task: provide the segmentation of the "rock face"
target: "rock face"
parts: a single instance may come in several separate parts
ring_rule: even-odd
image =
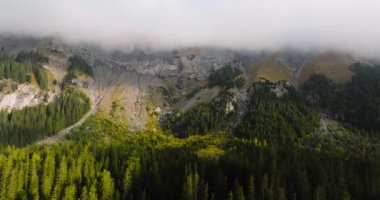
[[[289,84],[288,82],[280,82],[277,84],[272,88],[269,90],[272,92],[278,97],[282,97],[288,93],[288,90],[285,88],[290,85]]]
[[[236,63],[236,56],[234,52],[225,50],[211,49],[184,49],[166,52],[145,52],[137,50],[125,53],[121,52],[108,52],[97,49],[78,47],[71,49],[72,54],[78,54],[85,58],[98,67],[107,67],[110,69],[119,68],[131,72],[148,75],[155,76],[169,81],[180,88],[184,88],[195,81],[207,80],[209,73],[231,63],[237,65],[240,63]]]
[[[242,70],[248,79],[252,81],[258,81],[260,77],[275,81],[285,80],[294,85],[301,83],[312,73],[321,73],[338,82],[349,79],[352,74],[347,72],[349,65],[354,62],[353,58],[345,54],[333,52],[320,52],[316,51],[304,52],[290,49],[274,52],[235,51],[222,49],[210,48],[192,48],[169,51],[150,51],[136,50],[127,52],[117,51],[107,51],[94,47],[77,47],[70,48],[71,53],[80,55],[99,67],[120,68],[126,71],[132,71],[137,73],[160,77],[171,82],[181,90],[194,82],[206,80],[211,72],[227,65],[232,65]],[[337,64],[336,69],[327,70],[326,68],[334,68],[333,64]]]
[[[14,91],[7,94],[0,94],[0,110],[8,109],[7,110],[19,109],[23,108],[27,106],[34,106],[43,103],[48,103],[52,101],[57,98],[57,95],[51,92],[45,92],[41,91],[38,87],[32,85],[22,84],[17,86],[19,87]]]
[[[101,109],[108,113],[116,110],[111,107],[119,104],[117,111],[117,116],[132,127],[143,127],[148,121],[152,120],[152,113],[156,107],[161,107],[161,114],[172,109],[182,109],[187,110],[199,104],[209,102],[218,95],[221,89],[207,87],[207,83],[210,73],[226,65],[230,65],[241,70],[246,81],[245,86],[241,89],[233,92],[238,106],[234,109],[243,116],[245,106],[250,96],[245,90],[255,81],[262,77],[269,80],[278,81],[285,80],[297,87],[300,81],[300,77],[304,78],[304,68],[309,69],[312,64],[326,58],[319,52],[305,52],[288,49],[276,52],[261,52],[239,51],[211,48],[189,48],[170,51],[153,51],[135,50],[126,52],[120,51],[109,51],[93,46],[71,46],[66,50],[72,54],[77,54],[84,58],[95,67],[95,75],[94,82],[90,83],[89,87],[101,92],[104,99],[100,105]],[[164,88],[171,91],[169,99],[157,98],[155,91],[159,88]],[[353,61],[342,54],[334,53],[333,58],[347,64]],[[287,92],[282,88],[274,88],[273,92],[280,97]],[[311,68],[317,73],[325,73],[319,66]],[[334,75],[329,78],[335,79]],[[234,107],[230,106],[228,110]]]

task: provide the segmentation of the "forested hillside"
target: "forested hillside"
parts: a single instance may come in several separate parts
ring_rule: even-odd
[[[330,150],[318,151],[300,146],[286,145],[282,146],[272,145],[257,139],[236,139],[222,133],[202,136],[192,136],[185,139],[180,139],[156,130],[130,133],[123,124],[117,124],[112,120],[99,117],[94,117],[72,136],[71,140],[51,147],[5,148],[0,156],[0,196],[10,199],[94,199],[182,199],[186,200],[203,199],[350,199],[378,199],[380,195],[380,169],[379,154],[370,158],[360,157],[353,157]]]
[[[380,200],[380,0],[112,0],[0,0],[0,200]]]
[[[208,78],[210,87],[216,86],[216,85],[229,88],[238,87],[242,87],[244,84],[244,78],[240,76],[243,72],[241,70],[235,67],[231,66],[231,64],[224,66],[210,74]]]
[[[93,72],[92,67],[87,63],[88,62],[82,59],[79,55],[75,55],[69,58],[70,65],[69,66],[69,70],[70,72],[75,74],[76,73],[82,73],[86,74],[90,76],[93,76]]]
[[[361,63],[357,63],[351,66],[352,69],[355,73],[351,80],[345,84],[337,85],[323,75],[314,75],[303,85],[303,90],[307,98],[316,105],[326,109],[337,119],[345,123],[365,131],[370,134],[379,136],[380,128],[380,78],[380,65],[371,66]]]
[[[248,138],[257,138],[275,143],[288,144],[295,142],[298,138],[315,132],[319,127],[319,115],[316,109],[309,105],[303,97],[295,89],[295,88],[282,82],[275,84],[270,83],[257,83],[252,86],[253,91],[247,111],[234,131],[237,136]],[[283,93],[276,94],[273,90],[278,90]]]
[[[42,89],[46,89],[48,83],[46,71],[43,69],[42,64],[46,64],[48,62],[48,58],[36,52],[30,52],[20,52],[14,60],[12,59],[10,55],[6,55],[7,53],[3,51],[3,57],[0,61],[0,79],[12,79],[20,83],[31,82],[33,75],[39,85]]]
[[[352,124],[352,125],[365,130],[373,134],[379,134],[380,132],[380,65],[374,66],[370,66],[358,63],[353,66],[353,70],[355,74],[351,80],[342,88],[340,93],[338,93],[336,104],[330,106],[335,107],[335,112],[337,112],[337,118],[342,121]]]
[[[232,94],[228,92],[226,92],[214,99],[211,103],[207,104],[202,104],[195,107],[185,112],[182,110],[176,110],[164,116],[161,124],[164,130],[169,130],[178,136],[183,137],[187,137],[194,134],[205,134],[209,131],[217,129],[227,128],[228,127],[226,123],[234,114],[233,110],[230,110],[229,109],[230,105],[233,109]]]
[[[32,143],[47,136],[53,135],[64,128],[75,123],[77,121],[90,109],[90,103],[88,98],[82,93],[76,89],[72,88],[67,88],[61,95],[58,100],[46,105],[42,104],[37,106],[24,108],[20,110],[14,110],[10,112],[6,110],[0,112],[0,142],[4,145],[12,145],[21,146]]]
[[[194,54],[188,60],[184,57],[169,63],[173,74],[159,76],[151,85],[146,84],[155,77],[122,67],[122,63],[130,67],[128,61],[112,62],[116,67],[101,69],[102,60],[93,59],[90,53],[73,50],[68,54],[53,48],[54,52],[49,56],[33,51],[14,54],[14,58],[3,50],[0,55],[0,79],[13,79],[12,83],[37,83],[45,92],[49,92],[46,70],[51,69],[61,87],[54,88],[61,92],[51,103],[15,110],[4,110],[0,112],[0,199],[96,199],[109,200],[113,199],[234,200],[317,200],[380,199],[380,181],[379,94],[380,67],[358,64],[351,66],[354,74],[349,82],[337,83],[320,74],[314,74],[297,89],[288,82],[272,82],[262,79],[252,84],[243,62],[213,60],[219,67],[202,62],[209,72],[193,71],[198,58]],[[115,114],[102,109],[107,102],[111,106],[120,106],[119,112],[129,112],[136,117],[147,109],[152,113],[145,128],[133,129]],[[42,139],[55,134],[78,121],[89,111],[91,103],[95,106],[86,121],[79,123],[60,139],[48,145],[33,144]],[[186,62],[193,62],[181,78],[172,82],[181,69],[172,67],[182,60],[181,67],[186,68]],[[164,65],[162,60],[143,60],[144,56],[138,55],[143,63]],[[182,109],[180,100],[193,101],[191,106]],[[192,80],[187,78],[189,71],[200,75]],[[75,83],[89,80],[90,87]],[[154,68],[161,73],[164,69]],[[121,73],[131,73],[125,77]],[[85,93],[91,97],[92,103]]]
[[[72,84],[73,80],[77,78],[78,78],[79,75],[82,75],[93,76],[93,73],[92,66],[87,63],[88,62],[84,60],[78,55],[74,55],[69,58],[69,66],[68,71],[64,78],[62,82],[62,87]]]

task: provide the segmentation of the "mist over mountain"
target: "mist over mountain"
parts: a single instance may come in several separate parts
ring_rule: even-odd
[[[380,25],[380,3],[376,0],[286,0],[206,0],[113,0],[109,1],[93,0],[0,0],[0,200],[24,199],[139,200],[349,200],[380,200]]]
[[[167,0],[163,1],[145,0],[117,0],[109,1],[93,0],[37,1],[19,0],[9,1],[1,0],[0,17],[0,32],[39,37],[48,36],[59,36],[66,40],[73,42],[89,41],[108,47],[115,47],[132,48],[136,46],[144,46],[149,48],[168,49],[192,46],[211,46],[236,49],[267,50],[275,50],[287,47],[302,49],[330,49],[341,50],[374,56],[380,52],[378,42],[380,35],[380,5],[380,1],[370,0],[359,1],[353,0],[315,0],[307,1],[297,0],[281,1],[277,0],[261,1],[252,1],[240,0],[236,1],[220,0],[203,1],[199,0],[191,1],[187,0],[183,1]]]

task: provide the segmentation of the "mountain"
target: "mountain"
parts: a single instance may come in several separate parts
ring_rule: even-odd
[[[170,50],[132,49],[106,49],[93,44],[70,44],[56,38],[39,39],[23,37],[0,36],[0,150],[0,198],[19,199],[265,199],[378,199],[380,195],[380,155],[379,126],[380,122],[379,95],[380,65],[375,61],[341,52],[327,51],[304,51],[292,49],[273,51],[256,51],[201,47],[183,48]]]
[[[20,52],[31,51],[38,52],[48,58],[49,62],[43,63],[42,66],[48,76],[49,87],[41,90],[36,81],[32,81],[14,91],[5,90],[0,95],[0,108],[19,109],[25,107],[49,102],[59,97],[61,89],[60,85],[65,82],[70,72],[70,58],[76,55],[88,63],[94,73],[90,76],[82,74],[71,79],[70,84],[75,85],[89,97],[92,105],[92,112],[97,112],[107,116],[111,116],[122,123],[126,123],[131,130],[138,130],[145,129],[147,124],[160,121],[165,114],[181,109],[186,111],[199,105],[210,103],[216,98],[227,91],[233,94],[234,107],[239,113],[239,118],[243,115],[250,95],[248,90],[254,82],[266,80],[274,82],[286,81],[298,89],[312,74],[320,74],[324,75],[338,84],[346,83],[354,73],[350,69],[351,65],[359,60],[350,55],[339,52],[322,52],[316,51],[304,52],[292,49],[286,49],[274,52],[263,51],[259,52],[200,47],[178,49],[169,51],[160,50],[134,49],[128,51],[104,49],[98,46],[90,44],[68,44],[56,38],[37,39],[20,37],[3,36],[0,41],[4,50],[15,56]],[[243,85],[238,88],[225,89],[226,85],[210,84],[209,76],[226,66],[237,69]],[[47,101],[43,102],[43,96]]]

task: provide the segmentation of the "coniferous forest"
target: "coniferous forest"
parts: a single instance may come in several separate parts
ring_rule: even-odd
[[[91,66],[82,58],[79,55],[75,55],[69,58],[70,65],[69,68],[69,71],[72,73],[82,73],[86,74],[90,76],[93,76],[93,71]]]
[[[56,100],[48,104],[41,104],[37,106],[28,107],[18,110],[13,110],[10,112],[7,110],[0,111],[0,144],[5,145],[11,145],[22,146],[33,143],[40,139],[54,134],[68,126],[72,125],[82,117],[90,108],[90,101],[84,94],[77,89],[72,87],[65,87],[60,97]],[[32,51],[28,52],[22,51],[14,58],[7,52],[3,50],[0,62],[0,80],[7,79],[11,79],[20,83],[30,83],[33,76],[41,89],[47,89],[48,81],[46,72],[42,65],[49,62],[47,57],[37,52]]]
[[[39,147],[33,146],[22,149],[8,147],[2,149],[1,162],[1,195],[11,199],[178,199],[379,199],[380,157],[351,157],[336,151],[320,151],[299,145],[271,145],[258,139],[244,139],[232,138],[226,133],[217,133],[201,136],[191,136],[186,139],[179,139],[161,131],[148,131],[137,133],[129,133],[123,125],[114,123],[110,120],[94,117],[83,128],[77,131],[69,141],[50,147]]]
[[[162,124],[162,129],[158,126],[135,132],[130,132],[125,124],[117,122],[111,116],[95,115],[88,120],[65,141],[51,146],[42,146],[32,145],[20,148],[4,145],[9,144],[23,145],[32,140],[23,138],[30,137],[36,139],[51,133],[47,130],[56,131],[78,119],[88,105],[86,98],[72,88],[57,101],[50,105],[35,107],[9,113],[2,113],[2,125],[9,130],[4,136],[0,157],[0,197],[7,199],[156,199],[212,200],[217,199],[242,200],[257,200],[308,199],[317,200],[380,199],[380,145],[378,137],[378,118],[362,123],[361,119],[348,118],[353,112],[364,117],[377,116],[378,109],[372,109],[362,113],[360,109],[348,109],[368,104],[369,108],[377,107],[379,72],[380,66],[371,67],[357,64],[355,68],[357,72],[348,83],[341,85],[332,84],[325,76],[313,75],[300,90],[282,82],[278,83],[265,82],[255,83],[249,88],[251,94],[247,110],[241,120],[233,124],[236,113],[223,108],[231,101],[231,95],[227,92],[210,102],[186,111],[173,112]],[[322,108],[341,123],[327,133],[319,131],[319,112]],[[364,98],[342,98],[355,88]],[[272,91],[280,87],[288,92],[277,95]],[[43,120],[52,119],[51,127],[47,129],[48,122]],[[37,114],[39,121],[29,121]],[[332,87],[326,91],[320,88]],[[11,133],[16,135],[9,137]]]
[[[14,60],[6,51],[3,51],[0,60],[0,80],[5,79],[12,79],[21,83],[31,82],[33,75],[41,89],[46,89],[48,83],[46,71],[43,69],[42,64],[46,64],[48,62],[48,58],[42,55],[37,52],[19,52]]]
[[[0,0],[0,200],[380,200],[380,0],[174,0]]]
[[[56,133],[64,128],[73,124],[80,119],[83,115],[89,111],[90,107],[89,99],[81,92],[73,88],[67,88],[57,100],[46,105],[42,104],[37,106],[30,107],[26,107],[20,110],[13,110],[11,113],[6,110],[0,112],[0,140],[3,145],[7,144],[21,146],[33,143],[38,140]]]
[[[69,58],[69,67],[68,72],[65,76],[63,80],[62,85],[63,88],[67,86],[68,85],[72,84],[73,79],[77,78],[81,74],[89,76],[93,76],[93,70],[91,66],[91,65],[88,64],[87,61],[83,60],[83,58],[78,55],[74,55]]]

